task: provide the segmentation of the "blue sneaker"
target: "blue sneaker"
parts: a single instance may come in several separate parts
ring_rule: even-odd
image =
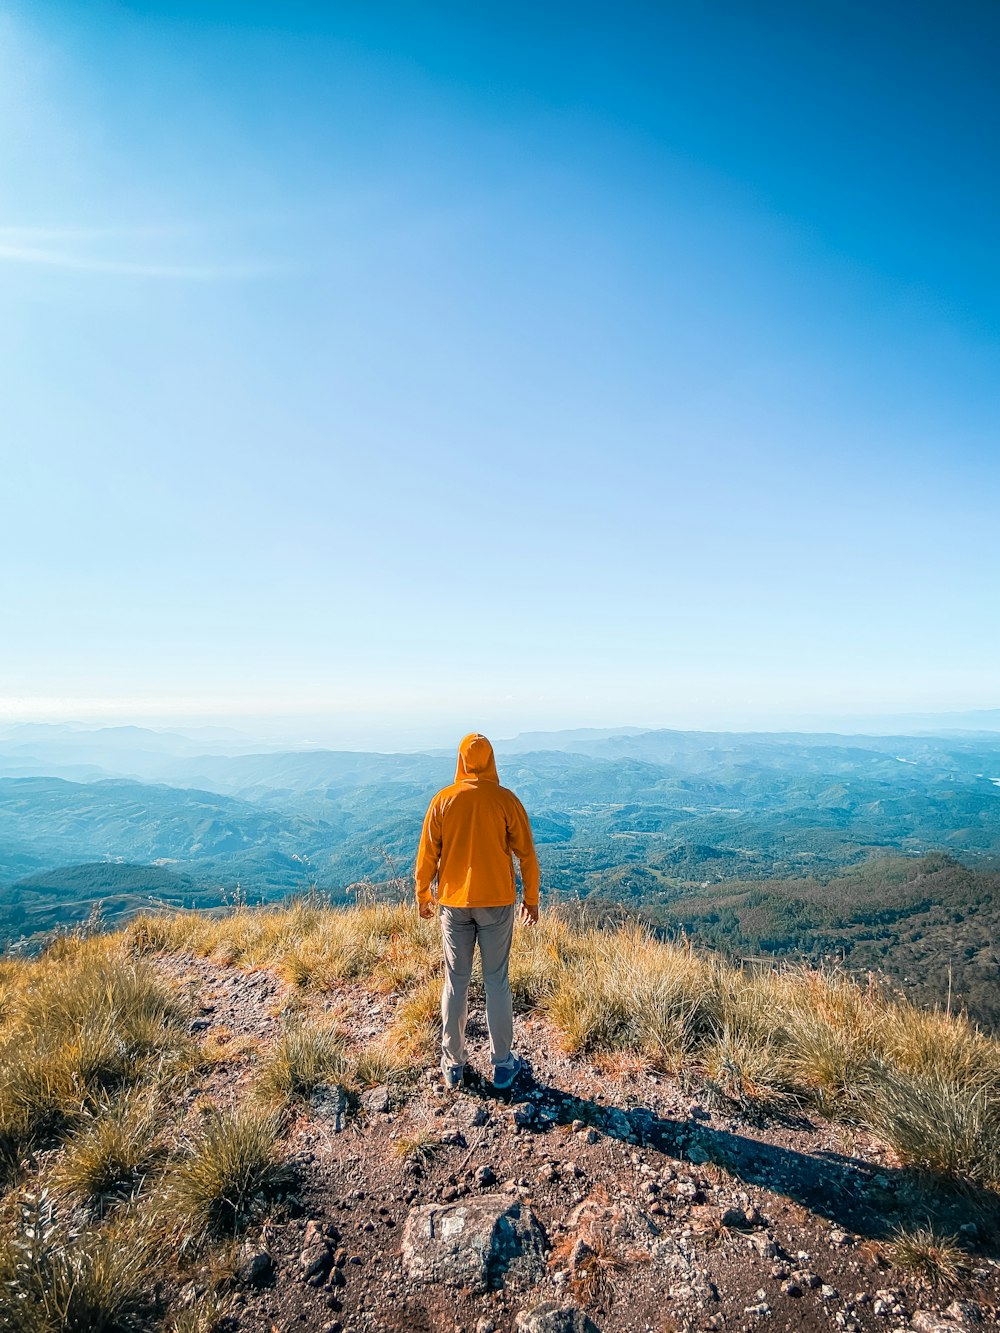
[[[448,1089],[457,1089],[463,1087],[464,1077],[464,1065],[454,1065],[442,1063],[442,1073],[445,1085]]]
[[[494,1065],[493,1083],[495,1088],[502,1090],[510,1088],[524,1067],[524,1063],[517,1055],[510,1057],[509,1061],[503,1064]]]

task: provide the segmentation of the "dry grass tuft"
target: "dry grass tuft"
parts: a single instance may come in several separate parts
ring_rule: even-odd
[[[261,1069],[256,1088],[265,1100],[275,1105],[288,1106],[297,1101],[307,1100],[317,1087],[324,1084],[344,1082],[350,1064],[342,1040],[333,1026],[298,1022],[286,1027],[271,1049]]]
[[[107,1103],[94,1109],[81,1129],[70,1138],[52,1174],[53,1188],[81,1200],[92,1213],[100,1215],[115,1204],[132,1199],[139,1193],[147,1177],[162,1159],[163,1153],[158,1144],[157,1109],[154,1100],[141,1092],[121,1098],[116,1104]]]
[[[430,1058],[436,1050],[439,1042],[441,1021],[440,1017],[442,984],[440,976],[431,976],[412,990],[398,1005],[393,1023],[387,1036],[390,1048],[399,1053],[399,1059],[412,1062]]]
[[[196,1243],[211,1235],[233,1235],[241,1231],[261,1204],[285,1183],[287,1175],[277,1144],[281,1123],[277,1113],[251,1105],[237,1111],[207,1117],[181,1159],[175,1164],[165,1182],[160,1204],[163,1225],[174,1234]]]
[[[154,1247],[135,1227],[121,1226],[75,1233],[54,1222],[49,1200],[43,1195],[24,1198],[18,1225],[0,1237],[0,1325],[6,1333],[130,1333],[147,1309],[147,1281]]]
[[[889,1260],[899,1267],[917,1276],[928,1286],[947,1289],[956,1286],[968,1275],[970,1268],[967,1255],[953,1235],[943,1236],[928,1227],[908,1232],[901,1230],[887,1248]]]
[[[0,1161],[10,1170],[29,1146],[59,1138],[104,1104],[109,1095],[136,1085],[165,1081],[182,1069],[195,1047],[187,1033],[187,1013],[175,990],[146,962],[128,957],[115,936],[86,941],[64,940],[57,951],[35,962],[23,962],[13,980],[8,980],[0,1042]]]
[[[432,1131],[425,1129],[419,1129],[408,1135],[402,1136],[393,1141],[393,1154],[404,1161],[416,1160],[421,1162],[428,1161],[437,1152],[441,1150],[442,1144]]]

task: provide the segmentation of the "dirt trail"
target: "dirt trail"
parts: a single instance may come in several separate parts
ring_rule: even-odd
[[[1000,1271],[983,1222],[969,1201],[956,1200],[954,1219],[972,1255],[968,1277],[951,1292],[932,1291],[884,1260],[879,1244],[914,1216],[916,1185],[868,1135],[847,1133],[813,1116],[755,1119],[727,1103],[711,1106],[676,1081],[622,1067],[618,1076],[560,1052],[552,1027],[532,1017],[517,1021],[519,1050],[530,1059],[533,1076],[503,1095],[473,1072],[461,1093],[445,1092],[432,1068],[413,1091],[376,1092],[337,1120],[322,1108],[296,1116],[286,1146],[298,1183],[249,1239],[231,1327],[259,1333],[431,1330],[508,1333],[519,1313],[545,1300],[581,1307],[603,1333],[698,1329],[907,1330],[929,1333],[999,1327]],[[404,1265],[402,1240],[411,1211],[429,1204],[494,1207],[498,1195],[530,1211],[546,1236],[544,1268],[522,1281],[512,1265],[484,1292],[415,1280]],[[159,960],[164,972],[191,993],[200,1038],[233,1043],[234,1058],[207,1071],[188,1097],[229,1105],[247,1093],[263,1050],[303,999],[275,975],[183,955]],[[333,1015],[351,1040],[364,1045],[390,1024],[397,999],[348,984],[334,995],[305,998],[306,1011]],[[470,1024],[472,1068],[488,1069],[483,1025],[476,1016]],[[544,1333],[575,1328],[564,1315],[526,1327]]]

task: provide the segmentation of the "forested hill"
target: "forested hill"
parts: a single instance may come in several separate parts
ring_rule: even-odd
[[[533,820],[548,900],[590,900],[597,911],[628,909],[740,956],[843,956],[852,966],[882,968],[933,1002],[947,1003],[950,968],[952,1003],[967,1002],[978,1017],[996,1022],[996,962],[990,940],[1000,936],[995,875],[1000,865],[1000,735],[863,737],[631,731],[564,735],[531,737],[496,744],[501,780],[520,794]],[[200,754],[192,741],[136,729],[90,730],[31,728],[0,736],[0,939],[15,940],[88,915],[99,902],[111,918],[157,901],[172,907],[209,906],[228,900],[270,901],[314,887],[339,902],[352,900],[355,886],[406,881],[427,800],[454,772],[451,753],[379,754],[323,750]],[[924,860],[930,853],[947,855],[936,870]]]

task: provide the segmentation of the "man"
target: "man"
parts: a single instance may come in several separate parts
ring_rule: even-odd
[[[465,1040],[469,987],[476,942],[480,949],[495,1088],[510,1088],[523,1064],[512,1051],[513,1023],[508,967],[516,905],[516,886],[512,853],[520,864],[524,897],[518,917],[526,925],[538,920],[539,868],[528,817],[516,795],[500,785],[492,746],[486,737],[474,732],[460,742],[455,782],[437,793],[430,804],[423,825],[415,872],[417,902],[421,917],[430,918],[434,910],[431,886],[436,876],[445,964],[445,978],[442,996],[442,1069],[446,1084],[454,1089],[462,1085],[467,1055]]]

